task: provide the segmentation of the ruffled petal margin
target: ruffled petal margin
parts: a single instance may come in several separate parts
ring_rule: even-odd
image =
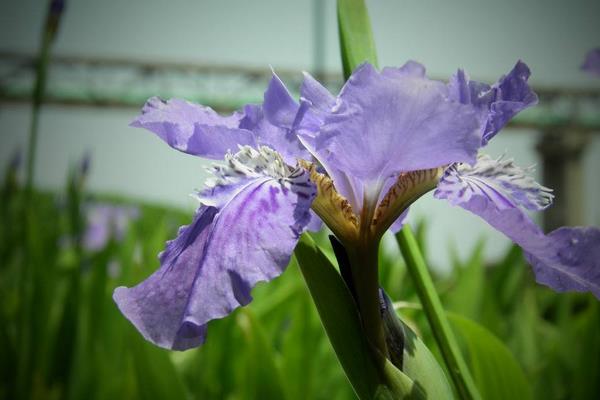
[[[315,195],[315,189],[305,170],[297,169],[284,178],[275,178],[270,176],[252,177],[236,190],[230,191],[233,196],[226,202],[219,200],[220,207],[200,206],[191,225],[181,229],[176,239],[168,243],[160,257],[161,267],[145,281],[132,288],[120,287],[115,290],[113,297],[123,314],[130,320],[146,339],[163,348],[182,350],[201,345],[206,338],[207,322],[224,317],[240,306],[248,304],[251,300],[250,290],[260,281],[269,281],[280,275],[287,265],[299,237],[311,222],[310,206]]]
[[[480,145],[478,135],[479,125],[475,108],[449,99],[446,85],[423,77],[423,70],[415,63],[396,69],[388,68],[379,73],[371,64],[363,64],[355,70],[340,92],[336,105],[326,117],[320,133],[321,138],[315,143],[316,156],[327,169],[338,169],[360,179],[362,183],[381,182],[396,173],[432,168],[455,162],[474,162],[476,153]],[[358,187],[355,192],[363,192]]]
[[[538,103],[538,98],[527,82],[530,75],[530,71],[527,65],[519,60],[512,70],[507,74],[501,77],[496,84],[490,86],[486,84],[470,80],[466,73],[460,69],[451,79],[448,85],[450,98],[463,104],[469,104],[478,108],[482,124],[481,137],[481,143],[483,147],[515,116],[523,110]]]
[[[130,125],[150,130],[172,147],[185,153],[213,159],[220,159],[229,151],[236,151],[239,145],[256,145],[255,134],[249,130],[240,128],[240,123],[244,115],[240,113],[235,113],[230,116],[221,116],[210,108],[178,99],[173,99],[165,101],[157,97],[148,99],[140,114]]]
[[[514,186],[500,191],[502,182],[511,181],[510,177],[489,178],[495,174],[482,174],[474,180],[476,166],[461,172],[458,168],[450,167],[440,182],[433,197],[448,200],[451,204],[459,206],[481,217],[493,227],[507,236],[522,248],[528,261],[532,265],[537,281],[557,291],[589,291],[600,299],[600,229],[593,227],[568,227],[560,228],[547,235],[534,223],[522,209],[529,205],[531,210],[535,204],[546,204],[547,194],[545,189],[537,184],[537,188],[524,178],[520,178],[532,192],[527,195]],[[530,194],[538,191],[537,198]]]

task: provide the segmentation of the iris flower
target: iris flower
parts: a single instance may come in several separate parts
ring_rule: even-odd
[[[399,230],[411,204],[427,191],[435,190],[434,196],[477,214],[523,248],[539,282],[558,290],[590,291],[600,297],[600,230],[593,228],[561,228],[547,235],[529,219],[526,210],[542,210],[552,203],[551,191],[535,182],[527,172],[509,160],[491,158],[478,153],[514,115],[537,102],[537,97],[527,84],[530,71],[522,61],[492,86],[470,80],[461,69],[446,83],[428,79],[421,64],[410,62],[399,68],[385,68],[379,71],[367,62],[357,68],[336,97],[306,73],[301,88],[301,99],[296,102],[276,75],[271,79],[262,105],[249,105],[229,116],[220,116],[210,108],[180,100],[150,99],[132,125],[152,131],[172,147],[186,153],[210,159],[224,159],[224,163],[212,169],[213,177],[197,195],[200,205],[190,225],[183,227],[160,255],[160,269],[134,288],[117,287],[113,296],[120,309],[146,339],[162,347],[181,350],[200,345],[205,340],[208,321],[225,316],[251,300],[250,293],[256,282],[270,280],[283,273],[301,233],[326,224],[351,254],[354,250],[376,245],[387,229]],[[362,268],[376,267],[366,263]]]

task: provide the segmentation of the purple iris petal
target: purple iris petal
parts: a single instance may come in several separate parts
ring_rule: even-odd
[[[546,208],[552,203],[553,197],[551,190],[539,184],[527,174],[533,171],[529,169],[523,169],[515,165],[512,160],[503,158],[493,159],[486,155],[481,155],[475,165],[456,164],[449,167],[439,184],[435,194],[438,198],[444,198],[454,205],[466,202],[473,196],[483,196],[494,202],[499,209],[521,207],[531,210],[542,210]]]
[[[335,107],[327,117],[314,146],[317,157],[328,171],[339,170],[354,178],[357,184],[353,188],[355,193],[364,193],[369,186],[382,187],[391,176],[400,172],[432,168],[459,161],[473,162],[480,143],[478,133],[479,125],[474,107],[448,100],[448,92],[445,85],[421,76],[415,63],[399,69],[387,69],[380,74],[372,65],[364,64],[355,71],[342,89]]]
[[[288,164],[293,165],[297,159],[304,159],[308,160],[312,157],[308,151],[300,141],[297,134],[300,129],[310,129],[314,134],[318,129],[319,123],[315,122],[310,126],[307,125],[309,121],[313,121],[314,117],[304,115],[308,109],[309,104],[305,103],[298,104],[293,98],[283,83],[277,75],[274,74],[264,95],[264,99],[263,110],[266,121],[262,122],[270,129],[258,129],[260,143],[276,149],[284,158]],[[299,122],[303,122],[305,126],[301,127]]]
[[[204,206],[199,208],[191,225],[181,228],[176,239],[167,243],[165,251],[160,255],[161,267],[143,282],[132,288],[118,287],[112,296],[122,312],[134,325],[146,339],[164,348],[183,349],[199,345],[203,342],[206,328],[204,327],[193,336],[185,335],[185,328],[179,333],[182,323],[182,318],[198,268],[202,260],[207,239],[212,229],[213,221],[217,212],[217,208]]]
[[[589,291],[600,298],[600,231],[596,228],[561,228],[546,236],[521,208],[542,209],[549,205],[552,197],[546,189],[525,176],[524,171],[505,161],[485,158],[472,167],[462,165],[450,167],[440,182],[434,196],[459,206],[481,217],[492,226],[510,238],[523,249],[534,270],[538,282],[546,285],[558,291],[572,290],[581,291]]]
[[[417,62],[410,60],[402,66],[398,68],[390,67],[385,67],[381,72],[382,75],[387,76],[391,78],[405,76],[410,76],[418,78],[424,78],[426,73],[425,67],[421,64]]]
[[[336,104],[336,98],[328,90],[309,74],[305,72],[300,91],[302,105],[310,106],[308,110],[301,110],[300,106],[293,99],[281,81],[274,78],[265,96],[265,107],[268,111],[269,118],[271,122],[280,126],[290,126],[291,120],[295,127],[295,131],[303,145],[311,155],[304,159],[317,158],[319,162],[327,168],[327,174],[333,179],[337,191],[349,201],[354,209],[358,210],[362,202],[362,192],[359,197],[354,191],[353,186],[357,186],[352,177],[326,163],[319,153],[315,150],[318,140],[322,140],[323,134],[320,130],[325,118]],[[279,98],[285,98],[285,101],[274,101]],[[301,118],[297,116],[303,111]],[[292,113],[296,113],[294,117],[290,117]]]
[[[589,51],[586,55],[583,65],[582,64],[581,69],[595,76],[600,77],[600,48],[596,48]]]
[[[274,72],[264,96],[264,101],[265,113],[269,121],[280,127],[291,127],[296,117],[299,107],[298,103],[293,98],[279,77]]]
[[[562,227],[552,232],[546,236],[542,248],[537,251],[526,252],[526,258],[532,266],[538,282],[546,285],[560,292],[573,290],[578,291],[590,291],[600,300],[600,229],[593,227]]]
[[[121,310],[147,339],[162,347],[181,350],[199,345],[205,340],[207,322],[226,316],[236,308],[248,304],[251,300],[250,291],[257,282],[270,280],[282,273],[289,261],[296,242],[311,220],[310,207],[316,192],[307,172],[301,169],[292,171],[287,168],[285,176],[275,176],[282,170],[279,165],[268,165],[272,154],[266,149],[243,148],[234,158],[228,172],[222,170],[216,181],[200,197],[205,198],[219,186],[235,185],[235,190],[218,190],[217,207],[202,206],[191,225],[181,230],[177,238],[168,244],[161,256],[161,268],[145,281],[133,288],[117,288],[113,296]]]
[[[305,159],[310,158],[310,154],[304,147],[298,139],[295,133],[291,128],[286,128],[274,125],[268,120],[265,114],[267,107],[267,97],[265,94],[265,106],[253,105],[248,105],[244,107],[245,117],[241,122],[240,127],[255,132],[256,140],[258,144],[267,146],[277,150],[284,159],[287,164],[292,165],[296,164],[297,159]]]
[[[389,230],[391,230],[394,234],[399,232],[401,230],[405,223],[410,209],[408,207],[394,222],[390,227]]]
[[[310,219],[308,223],[307,222],[306,230],[312,232],[316,232],[320,230],[323,226],[323,222],[319,216],[311,209],[310,212]]]
[[[244,114],[238,113],[225,117],[219,115],[210,108],[177,99],[166,101],[153,97],[148,100],[139,116],[132,122],[130,126],[145,128],[155,133],[172,147],[185,153],[220,160],[227,151],[236,151],[239,145],[256,145],[255,135],[250,131],[239,127]]]
[[[328,90],[309,74],[305,72],[303,81],[300,90],[301,97],[309,101],[312,105],[314,110],[323,113],[329,112],[335,106],[336,98]]]
[[[590,291],[600,299],[600,230],[596,228],[561,228],[546,235],[530,220],[524,212],[517,208],[498,209],[494,203],[485,197],[477,195],[472,198],[467,202],[458,205],[478,215],[495,228],[506,235],[523,249],[528,260],[532,266],[538,282],[548,286],[557,291]]]
[[[470,81],[464,71],[460,70],[452,77],[448,85],[451,98],[464,104],[472,104],[480,110],[480,117],[482,121],[482,145],[486,145],[513,117],[521,111],[536,104],[538,100],[537,96],[529,86],[527,82],[531,72],[525,63],[518,61],[514,68],[506,75],[500,78],[498,82],[492,86],[474,81]]]
[[[311,154],[315,158],[323,165],[327,173],[331,178],[335,184],[336,189],[344,198],[348,199],[354,210],[359,210],[362,206],[363,192],[361,191],[362,187],[359,183],[356,178],[336,168],[327,162],[328,151],[324,151],[320,153],[316,151],[317,145],[317,141],[322,142],[326,135],[320,130],[323,123],[336,104],[337,98],[331,94],[328,90],[309,74],[305,72],[300,91],[301,99],[311,106],[300,123],[297,130],[298,135],[303,144]]]

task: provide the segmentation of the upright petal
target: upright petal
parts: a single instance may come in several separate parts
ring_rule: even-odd
[[[258,145],[263,146],[267,146],[277,150],[281,155],[287,164],[294,165],[298,159],[303,159],[311,156],[299,140],[291,126],[287,127],[277,126],[270,122],[265,115],[266,111],[266,107],[269,103],[265,99],[265,105],[247,105],[244,110],[245,116],[239,127],[253,131]]]
[[[336,106],[327,117],[315,145],[316,156],[324,163],[358,178],[365,187],[376,182],[380,184],[394,174],[401,172],[432,168],[458,161],[473,162],[480,143],[478,135],[479,125],[474,107],[447,100],[448,90],[444,84],[421,77],[415,67],[400,69],[395,72],[387,68],[385,73],[380,73],[371,65],[363,63],[352,75],[341,91]]]
[[[141,113],[130,125],[147,129],[155,133],[172,147],[185,153],[213,159],[221,159],[227,151],[235,151],[239,145],[256,145],[254,132],[239,127],[244,114],[238,113],[225,117],[221,116],[210,108],[177,99],[166,101],[153,97],[147,101]]]
[[[500,78],[498,82],[492,86],[470,80],[464,71],[460,70],[451,79],[448,85],[450,93],[450,98],[463,104],[471,104],[479,109],[482,122],[481,136],[482,140],[482,145],[486,145],[511,119],[521,111],[536,104],[538,100],[537,96],[529,86],[527,82],[531,72],[525,63],[518,61],[514,68],[506,75]]]
[[[264,111],[269,121],[278,126],[286,126],[291,127],[295,119],[299,106],[297,102],[293,98],[279,77],[274,72],[264,96]]]
[[[298,104],[293,98],[279,77],[274,74],[264,95],[264,102],[262,107],[255,107],[254,120],[247,119],[247,123],[255,124],[259,129],[248,128],[256,132],[259,144],[268,146],[277,150],[284,158],[287,163],[291,165],[295,164],[297,159],[306,159],[310,157],[310,153],[306,150],[300,141],[297,136],[298,125],[307,109],[306,105]]]
[[[317,112],[329,112],[334,106],[336,102],[336,98],[322,85],[308,73],[304,72],[304,78],[300,90],[301,97],[309,101]]]
[[[600,230],[596,228],[561,228],[546,236],[521,208],[542,209],[549,204],[551,197],[547,189],[524,177],[524,171],[502,160],[494,162],[487,158],[480,163],[484,165],[450,167],[439,184],[434,196],[459,206],[481,217],[492,226],[510,238],[523,249],[535,272],[537,281],[559,291],[571,290],[580,291],[589,291],[600,298]],[[508,175],[502,177],[503,172]]]
[[[409,76],[421,78],[425,78],[426,71],[425,66],[417,62],[410,60],[402,66],[398,68],[390,67],[386,67],[382,69],[381,74],[387,76],[391,78],[403,76]]]
[[[279,166],[271,167],[267,165],[272,159],[272,154],[263,154],[264,149],[250,151],[244,147],[238,154],[229,173],[222,172],[221,176],[201,198],[208,196],[218,186],[235,185],[235,190],[215,190],[219,197],[214,203],[217,207],[201,206],[191,226],[181,230],[176,240],[167,244],[167,248],[160,258],[162,267],[145,281],[133,288],[117,288],[114,298],[121,310],[147,339],[162,347],[181,350],[200,345],[205,339],[207,322],[226,316],[239,306],[246,305],[251,299],[250,291],[257,282],[274,279],[286,268],[298,238],[311,220],[310,206],[315,194],[315,188],[310,182],[307,172],[302,169],[286,170],[285,176],[276,176]]]

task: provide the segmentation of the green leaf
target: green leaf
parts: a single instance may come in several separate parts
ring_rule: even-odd
[[[355,68],[363,62],[369,62],[374,65],[377,65],[377,58],[375,45],[372,34],[369,17],[364,0],[338,0],[337,5],[337,13],[341,52],[344,75],[347,79]]]
[[[372,398],[379,384],[378,374],[367,344],[362,333],[361,323],[352,296],[337,271],[322,252],[317,247],[309,236],[303,235],[295,251],[295,256],[316,306],[324,327],[331,342],[338,358],[359,398],[363,399]]]
[[[532,398],[531,388],[521,367],[513,355],[505,345],[489,331],[475,322],[457,314],[448,313],[448,317],[465,342],[469,355],[470,366],[476,384],[483,398],[487,400],[520,399],[526,400]]]
[[[140,399],[183,399],[187,398],[185,387],[169,356],[169,352],[159,348],[147,342],[136,332],[134,332],[130,329],[131,338],[130,342],[138,392]]]
[[[275,361],[276,355],[273,348],[268,341],[263,328],[249,308],[242,308],[237,315],[237,321],[243,333],[245,339],[246,349],[245,353],[246,373],[244,377],[243,393],[250,398],[261,399],[286,399],[287,397],[284,392],[284,386],[279,369],[278,369]]]
[[[482,399],[480,395],[458,345],[442,304],[435,288],[430,274],[415,238],[409,225],[405,225],[396,237],[409,272],[415,285],[416,290],[432,330],[435,339],[441,352],[452,380],[460,398],[467,399]]]
[[[466,316],[472,319],[478,319],[481,312],[484,294],[485,284],[485,273],[483,256],[484,240],[479,240],[475,248],[467,261],[463,264],[457,259],[454,264],[455,280],[451,290],[448,291],[443,298],[443,301],[446,309]]]
[[[428,399],[453,399],[454,395],[449,382],[443,370],[434,356],[418,336],[403,322],[399,319],[403,325],[405,334],[405,343],[403,363],[403,372],[410,378],[426,393]]]
[[[323,325],[338,358],[359,399],[425,399],[424,392],[410,378],[395,367],[387,360],[372,351],[364,336],[359,315],[353,297],[335,268],[308,235],[303,235],[295,251],[295,256],[316,306]]]

